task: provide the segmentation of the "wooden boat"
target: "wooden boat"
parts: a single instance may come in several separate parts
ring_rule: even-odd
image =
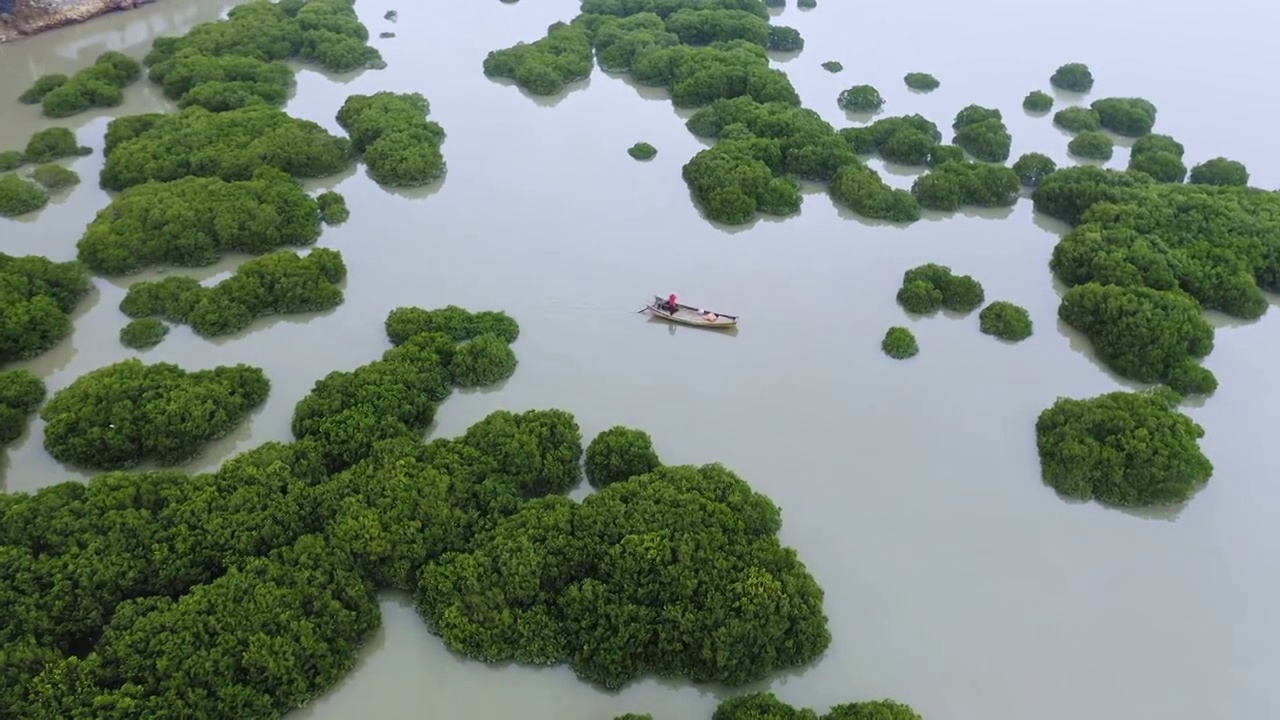
[[[736,327],[738,320],[738,316],[719,313],[677,303],[677,309],[674,313],[667,309],[666,299],[655,295],[653,301],[645,308],[654,316],[684,325],[714,329],[727,329]]]

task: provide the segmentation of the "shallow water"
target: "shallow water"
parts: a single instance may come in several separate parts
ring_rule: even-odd
[[[496,408],[562,407],[575,413],[587,437],[616,423],[646,428],[667,463],[723,461],[783,507],[784,534],[826,590],[834,644],[817,664],[765,684],[789,702],[823,709],[836,702],[890,696],[912,704],[929,720],[1280,717],[1280,701],[1263,683],[1280,672],[1280,564],[1271,509],[1280,462],[1265,436],[1280,390],[1265,360],[1280,350],[1276,311],[1253,324],[1218,320],[1217,346],[1207,363],[1223,383],[1216,396],[1188,411],[1203,424],[1216,475],[1186,508],[1139,515],[1063,501],[1040,483],[1032,429],[1036,415],[1059,395],[1086,396],[1122,387],[1056,319],[1058,293],[1045,263],[1062,227],[1022,202],[1010,211],[934,215],[905,229],[858,219],[815,189],[799,217],[724,230],[700,218],[679,170],[703,146],[663,94],[597,72],[557,102],[537,101],[480,73],[487,51],[540,36],[547,25],[575,14],[574,0],[407,4],[362,0],[357,7],[373,35],[392,29],[399,37],[375,41],[390,67],[338,79],[305,69],[288,111],[338,130],[332,117],[347,95],[386,90],[423,92],[447,132],[448,177],[440,186],[410,191],[381,190],[358,169],[313,184],[343,192],[353,214],[345,225],[324,230],[319,245],[342,250],[349,268],[346,304],[326,315],[268,319],[217,343],[180,328],[141,358],[198,368],[242,361],[265,368],[274,386],[264,409],[189,468],[203,471],[264,440],[288,438],[291,408],[320,376],[375,359],[386,345],[381,320],[398,304],[508,310],[522,324],[517,375],[497,390],[457,394],[442,406],[435,435],[454,435]],[[1229,0],[1210,15],[1088,0],[1065,15],[1006,0],[922,9],[825,0],[814,11],[785,10],[777,21],[800,28],[808,48],[780,61],[806,102],[834,123],[848,124],[834,97],[846,86],[871,82],[889,99],[884,114],[922,113],[944,128],[971,101],[1001,108],[1014,138],[1013,156],[1036,149],[1066,163],[1067,135],[1021,110],[1021,99],[1064,61],[1089,62],[1098,81],[1090,97],[1141,95],[1161,108],[1156,128],[1185,142],[1189,165],[1219,154],[1244,160],[1260,187],[1280,186],[1280,157],[1270,147],[1277,101],[1267,88],[1277,52],[1264,34],[1280,10]],[[358,669],[329,695],[291,718],[522,717],[589,720],[635,711],[673,720],[708,718],[717,690],[649,680],[612,695],[578,682],[568,670],[484,665],[453,656],[427,633],[404,598],[387,596],[382,629]],[[0,97],[15,97],[40,73],[75,71],[109,48],[142,56],[156,37],[220,15],[228,1],[165,0],[0,48]],[[95,184],[109,117],[166,107],[157,89],[144,81],[126,90],[126,107],[67,119],[96,154],[70,162],[86,181],[34,217],[0,222],[0,251],[70,259],[82,228],[109,199]],[[893,300],[904,269],[931,260],[981,279],[989,297],[1027,306],[1038,333],[1015,347],[979,334],[976,317],[908,319]],[[28,364],[56,391],[91,369],[135,355],[117,342],[125,282],[98,279],[69,340]],[[743,316],[736,337],[674,327],[634,313],[653,294],[674,291],[685,301]],[[27,490],[85,474],[62,467],[42,451],[39,421],[9,452],[4,487]],[[46,123],[33,107],[1,103],[0,148],[17,146]],[[879,339],[895,323],[911,326],[922,347],[917,359],[899,364],[880,355]],[[932,72],[943,86],[929,95],[910,92],[900,80],[909,71]],[[624,150],[641,139],[659,148],[656,160],[637,164]],[[230,260],[190,274],[210,280],[235,268]],[[890,167],[887,181],[908,188],[914,176]],[[834,58],[847,68],[834,76],[818,66]],[[1128,153],[1120,146],[1108,167],[1124,167]],[[1172,47],[1205,48],[1176,57]]]

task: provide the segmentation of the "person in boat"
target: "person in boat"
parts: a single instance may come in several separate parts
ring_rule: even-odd
[[[677,295],[674,293],[670,293],[665,303],[663,309],[673,314],[677,312],[679,308],[677,301]]]

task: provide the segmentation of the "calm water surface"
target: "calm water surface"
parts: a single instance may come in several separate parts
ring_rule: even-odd
[[[791,703],[814,706],[889,696],[911,703],[930,720],[1280,717],[1280,701],[1263,683],[1280,673],[1280,565],[1273,514],[1280,461],[1263,429],[1280,398],[1268,361],[1280,349],[1278,312],[1250,325],[1223,320],[1209,363],[1223,384],[1214,398],[1188,411],[1208,430],[1202,445],[1217,467],[1212,482],[1187,508],[1140,516],[1061,500],[1040,484],[1032,430],[1035,416],[1059,395],[1085,396],[1124,387],[1091,357],[1086,343],[1056,322],[1057,293],[1046,263],[1061,226],[1033,215],[1027,200],[1008,211],[930,217],[905,229],[859,220],[815,190],[797,218],[726,231],[705,222],[691,203],[679,169],[701,147],[663,94],[598,72],[559,101],[536,100],[481,75],[487,51],[540,36],[547,25],[575,14],[576,1],[423,3],[360,0],[359,9],[372,34],[393,29],[399,37],[375,41],[391,65],[385,70],[335,78],[305,69],[288,111],[338,130],[332,117],[347,95],[387,90],[423,92],[447,131],[448,178],[437,187],[408,191],[381,190],[359,168],[314,184],[346,194],[352,215],[346,225],[325,230],[319,245],[341,249],[350,269],[346,303],[331,314],[262,320],[241,335],[211,343],[180,327],[142,358],[198,368],[241,361],[263,367],[273,380],[272,396],[261,411],[189,468],[203,471],[265,440],[288,438],[291,408],[323,374],[369,362],[386,346],[381,320],[397,305],[506,309],[522,322],[517,376],[496,391],[457,394],[442,407],[435,435],[452,436],[493,410],[562,407],[576,414],[586,437],[617,423],[647,428],[668,463],[725,462],[783,507],[785,535],[826,590],[834,643],[819,663],[765,684]],[[808,46],[798,57],[777,58],[809,105],[835,123],[848,124],[834,97],[849,84],[874,83],[888,99],[886,114],[922,113],[944,127],[971,101],[1001,108],[1014,138],[1014,155],[1035,149],[1066,163],[1067,135],[1021,111],[1020,100],[1064,61],[1086,61],[1096,74],[1095,97],[1142,95],[1160,106],[1157,129],[1186,143],[1189,165],[1219,154],[1244,160],[1260,187],[1280,186],[1280,157],[1272,147],[1275,95],[1263,92],[1278,57],[1267,31],[1280,16],[1271,6],[1227,0],[1213,12],[1155,13],[1146,3],[1087,0],[1065,15],[1013,0],[895,5],[824,1],[816,11],[785,10],[778,20],[802,30]],[[383,625],[357,670],[328,696],[292,716],[301,719],[525,716],[537,720],[593,720],[635,710],[668,720],[708,718],[720,691],[648,680],[612,695],[578,682],[568,670],[489,666],[455,657],[424,631],[406,598],[386,597]],[[164,0],[149,7],[0,47],[0,97],[13,98],[40,73],[75,71],[109,48],[142,57],[153,39],[225,13],[227,0]],[[109,199],[96,185],[104,127],[112,115],[167,108],[157,89],[144,81],[127,90],[126,107],[65,120],[96,153],[69,163],[86,181],[36,215],[0,223],[0,251],[71,259],[82,228]],[[931,260],[980,278],[990,299],[1008,299],[1030,309],[1038,333],[1020,346],[1004,345],[978,333],[976,317],[908,320],[893,300],[903,270]],[[117,343],[126,282],[98,280],[69,340],[27,365],[57,391],[87,371],[136,354]],[[670,327],[634,313],[650,294],[674,291],[688,301],[744,316],[736,337]],[[49,459],[38,422],[8,453],[3,486],[18,492],[85,475]],[[32,107],[0,102],[0,147],[16,147],[46,123]],[[888,361],[877,347],[886,327],[909,324],[923,349],[910,363]],[[933,72],[943,85],[930,95],[909,92],[900,81],[907,71]],[[655,161],[637,164],[624,150],[641,139],[660,148]],[[214,281],[235,268],[235,258],[190,274]],[[908,188],[914,176],[888,167],[888,181]],[[817,67],[834,58],[847,67],[837,76]],[[1128,151],[1120,147],[1109,167],[1124,167]]]

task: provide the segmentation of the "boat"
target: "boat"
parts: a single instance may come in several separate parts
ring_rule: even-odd
[[[665,298],[655,295],[653,300],[646,308],[653,316],[684,325],[714,329],[725,329],[736,328],[738,321],[738,316],[715,312],[683,304],[677,302],[677,309],[674,313],[667,309]]]

